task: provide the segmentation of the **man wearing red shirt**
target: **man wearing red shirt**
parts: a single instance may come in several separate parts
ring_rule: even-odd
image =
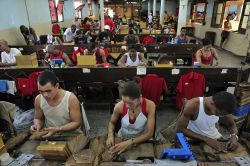
[[[106,15],[104,21],[104,25],[109,25],[110,29],[110,32],[113,32],[115,28],[115,26],[114,22],[109,18],[110,17]]]
[[[83,55],[88,55],[89,53],[89,51],[87,49],[79,47],[78,49],[74,51],[72,55],[72,59],[73,63],[77,65],[77,56],[78,54]]]

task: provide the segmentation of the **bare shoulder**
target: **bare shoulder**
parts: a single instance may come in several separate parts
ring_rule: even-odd
[[[35,100],[35,104],[39,104],[41,100],[41,94],[40,94],[36,96]]]
[[[147,110],[146,108],[147,112],[150,111],[155,111],[155,108],[156,106],[154,102],[148,99],[144,99],[146,100],[146,106]]]
[[[125,102],[121,101],[117,103],[114,108],[114,112],[119,113],[121,113],[124,105],[124,103]]]
[[[79,101],[75,94],[71,92],[70,91],[69,101],[72,102],[78,102],[79,104]]]
[[[184,114],[187,115],[192,116],[197,113],[197,112],[199,109],[199,103],[200,105],[199,100],[199,98],[194,98],[192,99],[191,99],[187,101],[185,106],[184,109]]]

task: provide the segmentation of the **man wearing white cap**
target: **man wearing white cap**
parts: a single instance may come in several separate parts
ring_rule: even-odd
[[[113,38],[113,35],[110,31],[110,26],[109,25],[105,25],[104,27],[104,31],[99,33],[97,40],[98,41],[102,43],[108,43],[109,44]]]

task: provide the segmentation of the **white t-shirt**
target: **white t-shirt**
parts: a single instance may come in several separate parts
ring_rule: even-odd
[[[64,33],[65,37],[66,35],[66,42],[70,42],[73,41],[74,37],[76,34],[77,28],[74,33],[72,33],[71,28],[67,28],[65,32]]]
[[[148,15],[148,23],[152,23],[152,19],[153,19],[152,15]]]
[[[18,49],[14,48],[11,48],[9,53],[3,52],[1,54],[1,62],[4,63],[16,63],[16,59],[15,56],[19,54],[21,54],[21,53]]]

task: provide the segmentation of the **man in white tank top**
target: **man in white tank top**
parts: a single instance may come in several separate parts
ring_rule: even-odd
[[[135,45],[130,45],[128,49],[128,53],[125,53],[120,59],[117,64],[119,65],[117,66],[126,67],[139,66],[141,65],[146,66],[147,64],[147,60],[145,59],[143,54],[139,52],[136,51]]]
[[[78,134],[82,134],[80,127],[82,123],[82,118],[80,110],[80,104],[76,96],[72,93],[59,88],[59,83],[54,73],[48,71],[44,71],[38,78],[38,89],[40,93],[36,98],[34,103],[35,107],[35,114],[34,125],[30,127],[32,131],[36,130],[37,131],[43,129],[49,133],[41,137],[46,138],[46,139],[56,134],[62,133],[71,136],[73,133]]]
[[[199,140],[203,141],[213,148],[220,151],[225,150],[235,150],[238,146],[237,128],[233,118],[232,114],[235,110],[236,106],[235,97],[231,94],[227,92],[220,92],[208,97],[204,97],[194,98],[188,101],[187,102],[183,109],[178,122],[178,132],[182,132],[186,136],[190,138]],[[230,131],[231,136],[229,142],[227,149],[224,149],[217,139],[221,138],[221,134],[218,131],[215,125],[218,122],[219,118],[223,119],[224,124]]]

